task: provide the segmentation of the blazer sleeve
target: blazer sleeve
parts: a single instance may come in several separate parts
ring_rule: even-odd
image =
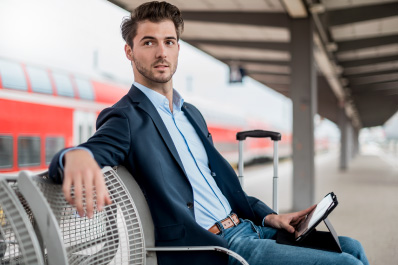
[[[128,155],[130,148],[131,135],[130,130],[129,121],[126,114],[124,113],[123,109],[113,108],[109,108],[101,112],[97,120],[97,130],[93,136],[85,143],[78,146],[84,147],[90,150],[98,164],[101,168],[105,166],[115,166],[121,164]],[[49,177],[58,183],[62,183],[63,179],[63,173],[60,167],[59,162],[60,155],[65,149],[57,153],[53,158],[49,167]]]
[[[249,196],[246,193],[246,196],[251,207],[252,208],[255,215],[255,220],[251,220],[257,225],[261,225],[263,224],[263,220],[267,215],[272,214],[278,214],[274,211],[268,206],[263,202],[255,197]]]

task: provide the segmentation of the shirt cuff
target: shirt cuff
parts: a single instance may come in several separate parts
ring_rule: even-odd
[[[268,214],[269,215],[267,215],[263,218],[262,225],[264,228],[265,226],[265,220],[266,216],[270,215]],[[269,213],[272,214],[278,215],[277,214],[277,213]]]
[[[79,149],[81,150],[85,150],[90,153],[90,154],[94,159],[94,156],[92,152],[87,148],[83,147],[72,147],[74,148],[70,148],[65,150],[60,154],[59,161],[59,165],[62,170],[64,170],[63,162],[63,158],[66,153],[70,151]]]

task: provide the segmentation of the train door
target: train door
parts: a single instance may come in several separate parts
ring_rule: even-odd
[[[74,113],[74,131],[73,135],[74,145],[77,145],[87,141],[89,137],[91,137],[95,131],[96,114],[92,112],[89,112],[77,110]]]

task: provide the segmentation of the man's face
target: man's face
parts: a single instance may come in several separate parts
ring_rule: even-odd
[[[176,70],[178,62],[179,46],[177,39],[176,30],[173,22],[169,20],[166,20],[158,23],[147,21],[140,22],[137,28],[137,34],[133,40],[132,58],[135,78],[136,81],[144,85],[150,85],[154,83],[171,83],[171,79]]]

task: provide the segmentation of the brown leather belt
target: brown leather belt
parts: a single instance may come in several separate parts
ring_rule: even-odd
[[[220,222],[225,230],[226,229],[236,226],[240,223],[240,221],[238,217],[235,213],[232,214],[228,215],[226,218],[220,221]],[[210,228],[207,230],[209,231],[217,235],[217,234],[221,233],[221,231],[217,224],[215,224]]]

